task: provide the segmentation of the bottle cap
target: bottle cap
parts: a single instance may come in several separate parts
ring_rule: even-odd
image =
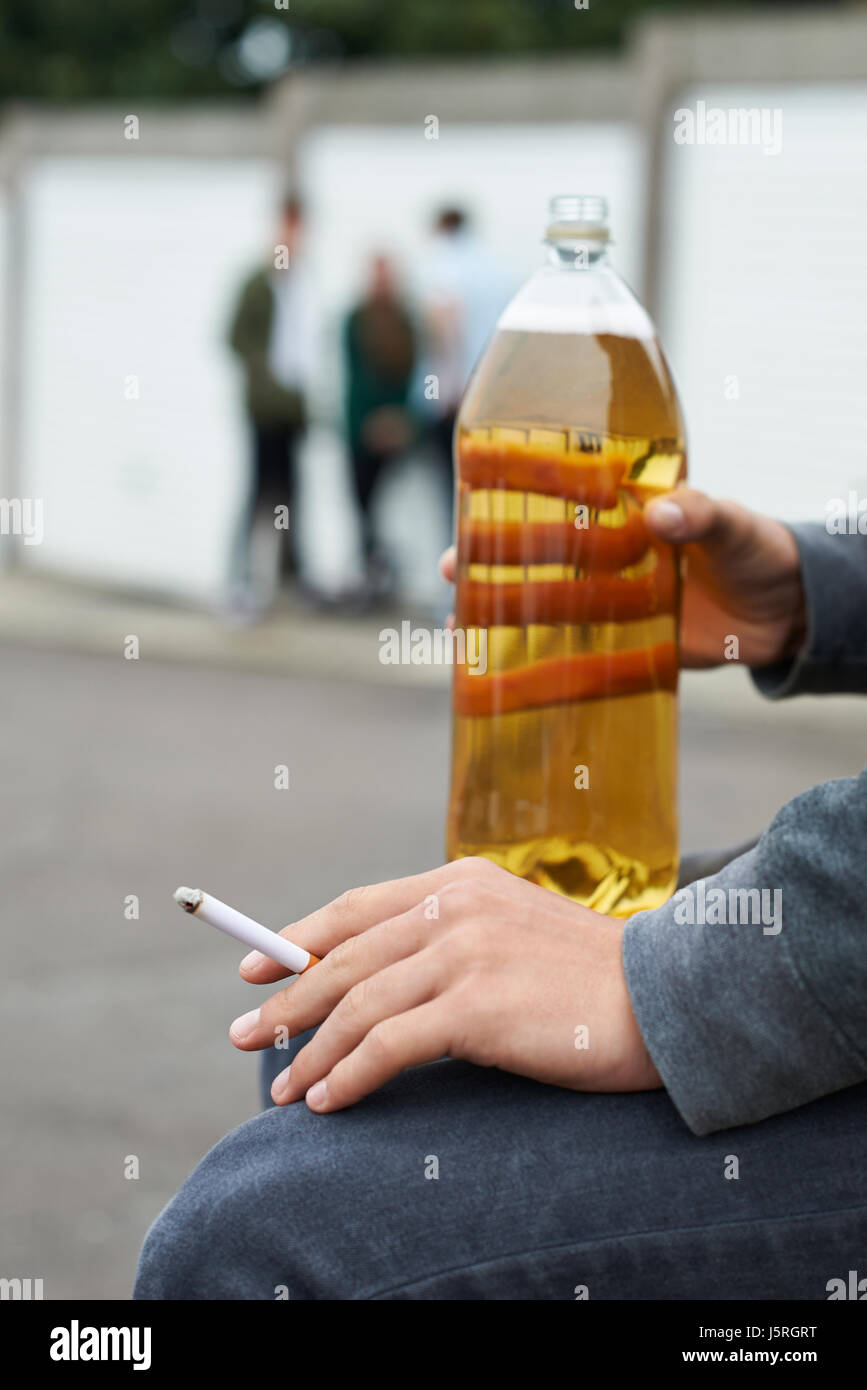
[[[607,241],[610,235],[607,223],[608,211],[606,199],[596,195],[559,195],[552,198],[549,205],[549,223],[546,230],[546,240]]]

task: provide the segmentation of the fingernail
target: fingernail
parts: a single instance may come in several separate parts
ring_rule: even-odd
[[[306,1101],[308,1105],[315,1110],[323,1107],[327,1101],[327,1082],[323,1080],[318,1082],[307,1091],[306,1096]]]
[[[239,1041],[243,1041],[254,1031],[259,1021],[261,1010],[257,1008],[237,1018],[230,1027],[230,1034]]]
[[[241,970],[249,970],[258,969],[265,959],[265,957],[261,952],[254,950],[244,957],[241,963]]]
[[[271,1089],[271,1095],[273,1100],[278,1103],[284,1099],[289,1088],[289,1082],[291,1066],[287,1066],[273,1081]]]
[[[670,534],[678,532],[685,523],[685,515],[681,507],[674,501],[667,499],[657,499],[648,505],[652,510],[654,523],[659,527]]]

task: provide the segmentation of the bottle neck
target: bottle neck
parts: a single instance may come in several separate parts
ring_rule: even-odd
[[[557,236],[546,238],[546,244],[548,263],[563,271],[585,272],[607,264],[607,243],[598,240]]]

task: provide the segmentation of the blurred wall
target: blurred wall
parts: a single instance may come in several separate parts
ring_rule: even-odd
[[[331,308],[341,312],[359,287],[360,275],[371,252],[383,248],[395,253],[417,286],[423,283],[431,216],[444,201],[455,202],[469,210],[478,233],[498,263],[510,270],[516,289],[544,260],[543,236],[550,196],[576,188],[590,188],[610,199],[615,259],[621,272],[633,283],[641,278],[644,243],[645,160],[641,133],[627,121],[566,123],[449,125],[438,140],[425,140],[422,126],[317,127],[306,137],[299,156],[300,180],[310,197],[316,220],[311,249]]]
[[[26,173],[21,189],[26,246],[20,416],[21,492],[45,500],[45,542],[24,550],[27,562],[78,577],[198,597],[211,595],[220,581],[230,520],[239,505],[240,457],[244,444],[237,377],[225,341],[227,320],[238,279],[264,251],[272,214],[272,171],[267,162],[114,158],[38,159]]]
[[[148,156],[144,148],[132,156],[41,156],[27,162],[16,190],[22,237],[16,495],[45,499],[45,541],[19,550],[22,563],[72,577],[210,603],[222,594],[230,540],[243,496],[247,444],[238,369],[225,343],[226,326],[240,282],[253,266],[273,253],[275,204],[285,177],[273,159]],[[309,573],[324,587],[338,587],[352,573],[357,545],[339,422],[342,395],[339,325],[361,287],[368,254],[383,246],[399,260],[410,296],[423,284],[431,213],[443,200],[466,202],[486,243],[517,285],[543,260],[541,237],[551,191],[590,184],[611,199],[618,261],[632,280],[641,272],[643,208],[641,140],[626,122],[520,127],[460,126],[442,144],[425,141],[419,127],[313,128],[300,144],[300,181],[310,208],[307,247],[326,315],[329,348],[317,394],[320,421],[304,447],[301,530]],[[430,601],[436,594],[436,557],[446,537],[436,486],[419,459],[400,473],[384,499],[383,524],[411,595]],[[408,520],[422,512],[433,518],[423,545]]]
[[[785,517],[822,516],[827,499],[867,485],[864,396],[860,385],[867,307],[860,248],[866,193],[859,169],[867,126],[867,16],[788,14],[653,22],[620,59],[306,72],[279,85],[256,117],[186,107],[143,123],[141,142],[124,148],[118,113],[27,114],[0,136],[0,250],[6,205],[15,234],[0,285],[0,351],[8,365],[0,459],[2,493],[45,498],[44,545],[18,548],[22,563],[66,574],[208,602],[218,598],[243,487],[246,445],[237,371],[224,342],[226,320],[241,276],[272,247],[274,198],[291,174],[303,185],[311,208],[309,250],[323,288],[332,346],[320,392],[321,420],[304,450],[302,507],[308,564],[320,583],[338,585],[356,563],[356,539],[337,418],[342,384],[336,335],[371,249],[385,247],[400,259],[409,287],[424,280],[428,215],[443,199],[467,202],[492,253],[520,280],[538,264],[545,205],[550,194],[577,188],[607,194],[612,204],[615,264],[654,310],[682,392],[695,482]],[[753,146],[676,145],[674,110],[698,104],[782,109],[782,149],[772,157]],[[406,543],[410,516],[436,502],[420,462],[405,468],[385,499],[384,520],[413,592],[428,598],[442,528],[432,521],[429,552]],[[440,139],[424,139],[426,118],[440,112]]]
[[[683,397],[688,426],[693,481],[710,491],[731,495],[763,511],[788,519],[824,519],[826,502],[855,488],[867,497],[867,395],[863,387],[867,358],[867,276],[864,258],[867,194],[863,155],[867,145],[867,83],[704,85],[682,89],[671,101],[668,124],[677,108],[764,108],[781,111],[781,152],[767,155],[759,145],[668,145],[661,207],[662,227],[658,324]]]
[[[9,297],[11,279],[10,230],[10,196],[0,183],[0,497],[13,495],[15,483],[13,465],[15,442],[9,408],[14,390],[10,361],[11,343],[11,320]],[[0,546],[0,567],[3,562],[3,548]]]

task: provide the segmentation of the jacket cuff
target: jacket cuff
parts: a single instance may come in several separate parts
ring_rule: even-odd
[[[768,699],[781,699],[800,694],[867,693],[867,612],[863,600],[867,570],[867,535],[831,535],[820,523],[789,526],[798,547],[807,613],[807,632],[801,652],[793,659],[752,670],[751,675],[758,690]]]

